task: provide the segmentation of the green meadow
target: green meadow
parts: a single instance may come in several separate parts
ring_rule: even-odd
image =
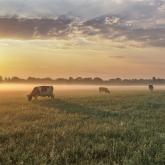
[[[0,165],[45,165],[132,165],[161,165],[165,164],[165,92],[156,90],[153,94],[148,91],[114,91],[109,95],[100,94],[95,91],[87,91],[78,90],[74,91],[64,91],[57,93],[54,101],[47,98],[40,98],[31,102],[27,101],[26,96],[27,92],[19,91],[0,91]]]

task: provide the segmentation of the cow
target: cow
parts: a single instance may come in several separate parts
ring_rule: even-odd
[[[110,94],[110,92],[108,88],[104,87],[99,87],[99,92],[102,93]]]
[[[147,88],[151,91],[149,92],[153,92],[154,88],[155,87],[151,84],[147,86],[149,87]]]
[[[54,89],[53,86],[36,86],[38,87],[34,87],[32,91],[29,95],[27,95],[29,101],[32,101],[33,97],[36,99],[40,96],[43,97],[51,97],[51,99],[54,99],[54,92],[53,94]]]

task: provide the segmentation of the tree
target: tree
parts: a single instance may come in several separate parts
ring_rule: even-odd
[[[156,81],[156,77],[153,77],[152,80],[155,81]]]
[[[103,81],[101,78],[97,77],[96,77],[93,79],[94,83],[102,83]]]
[[[69,77],[68,81],[69,83],[73,83],[74,82],[74,78],[73,77]]]
[[[10,81],[14,82],[18,82],[22,80],[20,78],[15,76],[16,77],[12,77]]]

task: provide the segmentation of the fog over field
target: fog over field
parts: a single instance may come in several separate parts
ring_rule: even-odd
[[[57,85],[53,84],[50,86],[54,86],[55,91],[59,91],[57,92],[63,91],[61,92],[68,91],[97,91],[100,86],[103,86],[108,88],[112,91],[143,91],[148,90],[148,86],[146,85],[66,85]],[[38,86],[42,86],[44,84],[19,84],[3,83],[1,84],[0,85],[0,91],[31,91],[34,87]],[[165,85],[156,85],[155,88],[155,90],[165,90]],[[50,84],[45,84],[48,85]]]
[[[51,100],[48,98],[39,98],[30,102],[27,101],[26,96],[33,88],[36,84],[27,85],[23,84],[0,84],[0,164],[25,164],[46,164],[69,165],[90,165],[95,164],[112,165],[116,164],[121,165],[163,165],[165,161],[164,157],[165,153],[164,147],[165,135],[165,115],[164,111],[165,107],[165,97],[164,86],[158,87],[156,91],[152,93],[147,90],[148,86],[108,86],[111,91],[111,95],[105,94],[99,94],[98,90],[98,86],[81,85],[55,85],[55,99]]]

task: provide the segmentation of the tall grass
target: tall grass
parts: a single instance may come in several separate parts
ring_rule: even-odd
[[[152,94],[145,92],[138,92],[120,93],[118,92],[110,96],[102,95],[95,95],[87,96],[83,95],[78,97],[68,97],[60,96],[53,101],[46,99],[41,99],[30,103],[25,100],[22,94],[4,95],[0,94],[0,164],[47,164],[68,165],[72,164],[83,165],[100,165],[104,164],[111,165],[165,165],[165,93],[159,92]]]

